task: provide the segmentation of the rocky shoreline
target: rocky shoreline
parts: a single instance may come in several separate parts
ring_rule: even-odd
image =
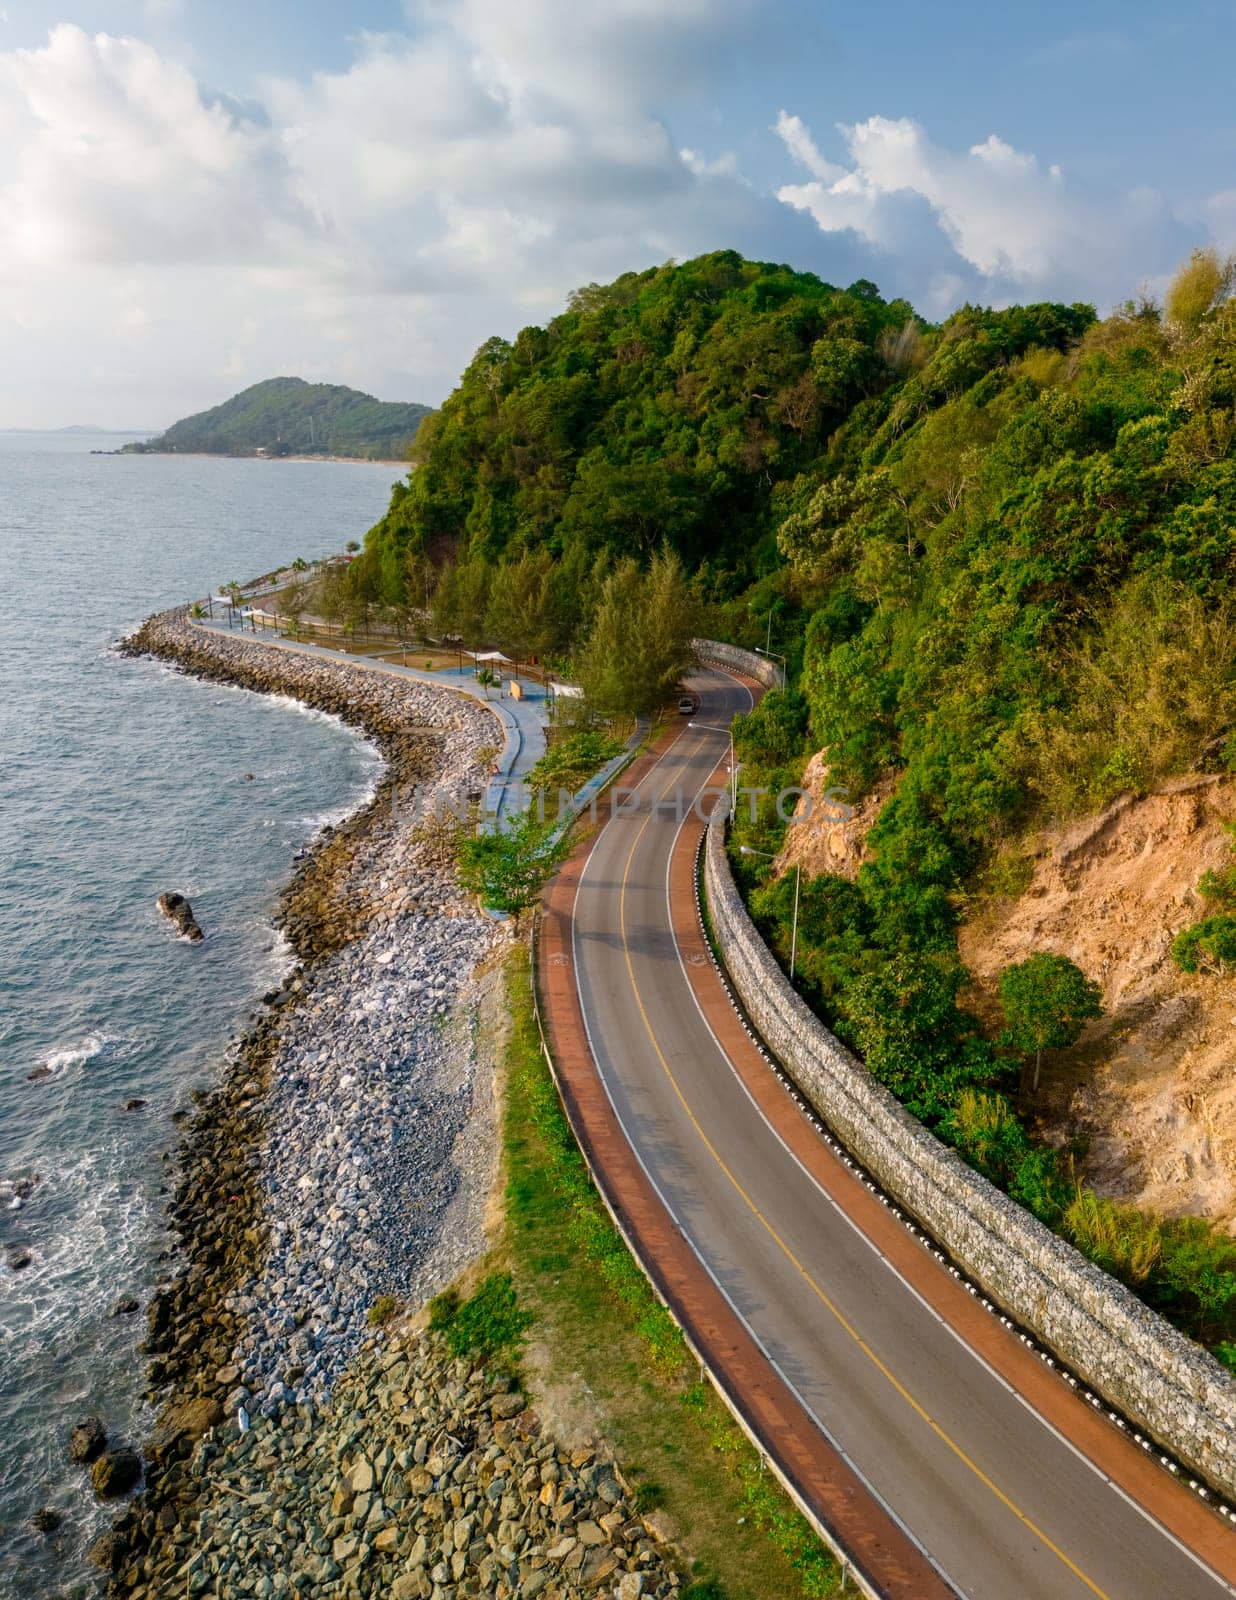
[[[153,655],[197,676],[299,700],[347,721],[379,747],[386,771],[371,801],[342,825],[323,831],[282,895],[276,919],[298,963],[229,1053],[224,1081],[199,1101],[179,1150],[179,1173],[168,1216],[178,1242],[169,1277],[149,1307],[150,1396],[159,1418],[145,1450],[145,1486],[95,1553],[112,1571],[111,1594],[152,1596],[170,1592],[177,1533],[193,1523],[201,1487],[189,1461],[203,1433],[292,1407],[315,1408],[371,1330],[365,1319],[383,1294],[415,1302],[448,1281],[479,1250],[493,1160],[493,1137],[470,1140],[472,1171],[461,1171],[455,1153],[471,1120],[492,1121],[492,1091],[473,1077],[469,1042],[451,1018],[468,1013],[474,970],[502,936],[453,883],[447,841],[414,827],[399,797],[415,784],[478,785],[482,777],[473,753],[493,738],[484,708],[420,684],[197,629],[180,609],[153,618],[119,647],[128,655]]]
[[[198,1446],[192,1461],[201,1483],[201,1507],[192,1539],[178,1540],[183,1558],[173,1572],[179,1593],[299,1597],[372,1595],[387,1600],[514,1600],[560,1600],[592,1594],[626,1600],[673,1595],[678,1586],[616,1467],[590,1450],[567,1452],[544,1437],[537,1417],[511,1379],[452,1356],[442,1336],[407,1328],[378,1334],[366,1344],[322,1409],[287,1408],[243,1433],[222,1429]]]
[[[282,895],[277,916],[297,963],[231,1049],[220,1087],[200,1095],[181,1144],[169,1220],[177,1243],[169,1276],[149,1306],[149,1393],[158,1421],[144,1448],[144,1485],[92,1553],[109,1575],[108,1596],[147,1600],[174,1594],[328,1599],[371,1595],[406,1600],[676,1596],[681,1581],[605,1456],[557,1449],[509,1378],[452,1355],[442,1337],[403,1317],[375,1330],[396,1306],[417,1307],[481,1253],[496,1170],[492,1045],[501,988],[493,960],[507,936],[458,890],[447,837],[418,823],[407,790],[416,785],[477,789],[484,781],[475,753],[494,739],[484,706],[420,683],[196,628],[182,609],[152,618],[120,647],[206,678],[293,697],[351,723],[377,745],[387,766],[373,799],[339,827],[324,829]]]

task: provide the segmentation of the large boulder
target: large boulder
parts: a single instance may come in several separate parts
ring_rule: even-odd
[[[94,1490],[100,1499],[111,1499],[126,1494],[139,1483],[142,1472],[141,1456],[128,1448],[110,1451],[96,1459],[91,1470],[91,1479]]]
[[[101,1418],[92,1415],[74,1426],[70,1434],[68,1452],[70,1460],[79,1464],[86,1464],[94,1461],[105,1451],[107,1442],[107,1430]]]
[[[191,905],[188,898],[178,892],[165,892],[158,897],[157,905],[160,911],[172,921],[182,936],[193,942],[203,941],[204,934],[194,917]]]
[[[196,1442],[208,1429],[218,1426],[225,1416],[219,1399],[211,1396],[200,1396],[173,1402],[165,1408],[147,1445],[148,1456],[156,1466],[161,1467],[181,1454],[185,1446]]]
[[[117,1573],[120,1569],[127,1550],[127,1545],[124,1537],[111,1529],[101,1534],[89,1547],[88,1558],[92,1564],[108,1572]]]

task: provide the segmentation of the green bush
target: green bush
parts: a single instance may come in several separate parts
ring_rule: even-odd
[[[497,1356],[516,1357],[522,1345],[523,1336],[534,1318],[519,1307],[510,1273],[501,1272],[487,1276],[469,1298],[462,1300],[457,1291],[449,1290],[432,1301],[430,1307],[430,1325],[445,1334],[448,1346],[454,1355],[490,1359]]]
[[[555,840],[552,821],[539,822],[535,810],[529,810],[504,829],[478,833],[460,832],[456,841],[456,865],[460,884],[479,896],[487,908],[516,916],[532,905],[569,852],[572,844],[565,835]]]
[[[368,1310],[367,1321],[370,1326],[382,1326],[392,1319],[399,1309],[399,1303],[394,1295],[386,1294],[379,1297]]]
[[[1129,1205],[1124,1205],[1080,1187],[1073,1201],[1064,1214],[1064,1227],[1069,1237],[1093,1262],[1131,1286],[1143,1285],[1162,1259],[1163,1240],[1159,1221]]]
[[[1000,1063],[978,1033],[975,1020],[955,1003],[966,972],[952,955],[897,956],[847,987],[840,1002],[839,1031],[862,1052],[869,1070],[919,1118],[931,1126],[946,1120],[962,1090],[988,1087],[1000,1077]]]
[[[525,781],[530,791],[544,791],[547,817],[555,814],[557,797],[559,790],[574,793],[610,760],[622,753],[625,744],[601,730],[584,729],[554,742],[530,770]]]
[[[1173,940],[1170,948],[1172,959],[1182,971],[1192,974],[1204,971],[1222,974],[1226,972],[1228,964],[1236,960],[1236,915],[1224,913],[1203,920],[1178,933]]]
[[[766,693],[752,711],[734,718],[733,734],[736,753],[741,764],[768,767],[789,765],[806,754],[807,706],[804,696],[791,689],[774,689]]]

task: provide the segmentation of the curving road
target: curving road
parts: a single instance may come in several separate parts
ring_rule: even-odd
[[[658,801],[680,789],[687,804],[725,760],[725,734],[687,726],[683,725],[638,785],[631,810],[604,823],[580,863],[569,909],[569,962],[596,1072],[640,1165],[702,1267],[793,1395],[805,1426],[821,1431],[885,1513],[930,1564],[940,1591],[983,1600],[1210,1600],[1236,1593],[1236,1536],[1035,1364],[1013,1337],[972,1305],[937,1264],[909,1239],[839,1163],[718,1006],[715,979],[699,952],[691,866],[700,825]],[[702,700],[698,721],[720,725],[752,702],[746,686],[728,674],[708,670],[692,681]]]

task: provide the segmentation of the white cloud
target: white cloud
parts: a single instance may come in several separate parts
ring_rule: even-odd
[[[781,110],[776,124],[776,130],[792,156],[823,184],[834,185],[845,177],[845,169],[826,160],[819,151],[809,131],[800,118]]]
[[[146,372],[151,393],[186,387],[173,412],[219,397],[202,376],[225,372],[230,380],[317,367],[393,396],[438,399],[484,336],[554,310],[574,285],[680,254],[809,232],[739,179],[732,157],[680,152],[659,113],[668,98],[700,87],[755,14],[754,0],[614,0],[603,10],[567,0],[530,0],[515,13],[502,0],[427,0],[416,6],[417,33],[362,37],[347,68],[297,81],[274,76],[259,85],[260,104],[202,86],[184,64],[144,42],[56,26],[42,47],[0,53],[0,352],[8,370],[37,368],[37,380],[11,391],[25,399],[67,372],[65,350],[90,346],[101,358],[71,371]],[[72,412],[149,412],[136,396],[73,401]]]
[[[707,126],[718,84],[769,50],[774,25],[754,0],[609,0],[605,6],[559,0],[408,0],[409,31],[360,37],[345,68],[296,79],[272,74],[248,100],[201,83],[182,59],[143,41],[56,27],[41,48],[0,52],[0,362],[10,379],[0,423],[89,417],[167,420],[275,371],[340,379],[393,398],[440,399],[482,338],[552,314],[575,285],[722,246],[811,268],[837,284],[865,276],[939,314],[967,295],[1006,299],[1029,290],[1109,298],[1128,289],[1127,272],[1150,273],[1173,226],[1157,196],[1078,197],[1060,173],[994,136],[958,155],[934,145],[917,123],[875,117],[843,131],[845,161],[830,160],[799,117],[782,112],[776,131],[808,181],[763,193],[740,168],[741,130],[726,129],[726,149],[682,145],[666,122],[666,108],[695,104]],[[146,0],[147,15],[175,13],[168,0]]]
[[[257,252],[278,252],[290,232],[300,235],[308,218],[289,183],[290,172],[279,141],[263,122],[224,97],[205,95],[190,73],[139,41],[90,36],[65,24],[54,29],[45,48],[0,54],[0,94],[8,108],[10,168],[0,195],[0,225],[13,253],[37,266],[77,262],[194,262],[247,259]]]
[[[850,158],[843,168],[823,160],[803,122],[782,112],[776,128],[791,155],[813,175],[810,182],[781,186],[780,200],[812,217],[825,234],[853,231],[881,252],[904,254],[916,240],[938,276],[941,246],[953,255],[950,278],[938,280],[953,295],[958,278],[997,296],[1038,292],[1109,301],[1136,287],[1130,276],[1157,272],[1182,250],[1183,237],[1162,197],[1149,190],[1097,195],[1071,189],[1058,165],[1043,166],[1035,156],[1018,150],[994,133],[960,154],[935,145],[916,121],[878,117],[840,128]]]

